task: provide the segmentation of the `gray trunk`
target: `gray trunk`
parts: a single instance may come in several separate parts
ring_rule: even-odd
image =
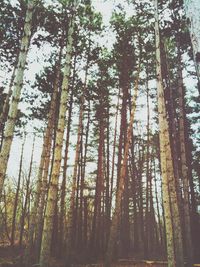
[[[15,123],[17,118],[18,110],[18,106],[20,99],[21,91],[23,84],[23,80],[25,67],[31,36],[31,29],[33,13],[35,2],[35,0],[29,0],[28,2],[26,15],[23,34],[18,61],[14,79],[12,93],[12,97],[9,109],[8,115],[8,119],[5,127],[4,138],[0,155],[0,199],[2,192],[6,171],[12,142],[15,128]]]

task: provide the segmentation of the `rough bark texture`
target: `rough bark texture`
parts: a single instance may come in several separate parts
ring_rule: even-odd
[[[158,10],[158,4],[157,0],[154,1],[155,7],[155,29],[156,51],[156,61],[157,85],[158,105],[159,127],[160,149],[161,166],[162,178],[163,198],[165,214],[166,233],[167,241],[167,247],[168,265],[169,267],[180,266],[184,266],[183,251],[182,236],[180,218],[178,207],[176,190],[172,159],[170,144],[169,135],[169,129],[166,115],[166,111],[164,97],[164,90],[162,80],[161,62],[160,43],[159,23]]]
[[[17,67],[15,74],[13,85],[13,92],[8,114],[8,119],[5,127],[4,138],[0,155],[0,199],[1,197],[2,191],[9,157],[12,142],[14,133],[15,126],[15,122],[17,117],[18,110],[18,106],[20,99],[21,91],[23,83],[23,79],[26,61],[28,50],[30,44],[31,34],[31,29],[33,13],[35,2],[37,0],[29,0],[28,2],[26,15],[24,29],[19,55]]]
[[[68,160],[69,144],[70,134],[72,117],[73,97],[73,85],[72,87],[72,91],[71,93],[69,106],[68,117],[67,122],[68,120],[67,126],[66,141],[65,148],[65,152],[63,170],[63,175],[61,189],[60,211],[59,228],[60,229],[59,236],[59,242],[60,250],[59,252],[61,256],[63,252],[63,249],[66,224],[66,191],[67,171],[67,164]],[[75,65],[74,68],[75,70]]]
[[[49,262],[51,244],[53,225],[53,218],[57,197],[58,182],[60,170],[61,161],[62,157],[62,151],[64,130],[66,121],[65,117],[66,117],[67,102],[68,96],[68,89],[71,66],[72,48],[73,40],[74,24],[75,20],[74,13],[70,21],[68,33],[68,37],[66,53],[64,72],[61,93],[60,107],[59,114],[58,124],[56,132],[56,137],[54,158],[53,163],[51,179],[49,189],[47,201],[47,205],[45,214],[43,231],[41,248],[40,263],[40,267],[47,267]],[[74,8],[77,4],[77,1],[74,2]]]
[[[69,102],[68,114],[67,125],[66,139],[65,148],[65,153],[63,167],[63,175],[61,189],[60,211],[59,228],[60,229],[59,236],[59,243],[60,249],[59,253],[61,256],[63,252],[64,254],[64,242],[66,238],[66,190],[67,172],[67,168],[69,147],[70,135],[71,128],[72,114],[73,107],[74,89],[73,91],[75,81],[76,69],[76,53],[74,57],[73,70],[72,87]]]

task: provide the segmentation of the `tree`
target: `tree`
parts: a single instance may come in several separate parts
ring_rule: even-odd
[[[140,60],[140,54],[139,56],[139,60],[137,73],[136,80],[132,102],[132,106],[130,120],[128,125],[127,134],[124,152],[122,164],[120,169],[120,173],[118,183],[117,193],[116,197],[115,208],[113,215],[110,233],[107,249],[106,254],[106,258],[105,263],[106,267],[110,266],[112,258],[113,258],[113,251],[117,233],[117,230],[119,226],[119,220],[121,212],[121,205],[122,197],[124,190],[125,178],[127,166],[128,157],[129,151],[132,135],[133,126],[136,108],[136,102],[138,93],[139,79],[141,64]]]
[[[75,14],[78,3],[76,0],[72,7],[72,11],[71,18],[68,31],[67,42],[67,48],[65,60],[65,65],[62,84],[60,106],[58,124],[56,131],[56,137],[54,157],[53,163],[51,180],[47,200],[47,204],[45,213],[44,226],[43,230],[42,239],[40,259],[40,266],[44,267],[48,266],[49,262],[51,242],[52,229],[53,225],[53,216],[55,208],[57,196],[59,172],[60,172],[61,156],[63,142],[63,138],[65,125],[65,115],[67,107],[66,103],[68,98],[68,88],[70,75],[71,65],[71,60],[73,44],[73,36],[75,20]]]
[[[160,154],[161,162],[162,180],[165,216],[166,232],[167,246],[168,266],[184,266],[182,232],[178,204],[176,188],[174,174],[171,151],[170,145],[169,130],[167,119],[165,103],[164,98],[164,90],[163,86],[161,65],[160,38],[159,22],[158,9],[158,4],[157,0],[154,1],[155,9],[155,31],[156,53],[156,60],[157,88],[158,105],[159,123]]]
[[[24,151],[24,147],[26,139],[26,133],[22,144],[22,145],[20,161],[19,172],[18,177],[17,188],[15,196],[15,200],[14,205],[12,225],[11,240],[11,246],[13,246],[15,242],[15,232],[16,222],[17,206],[18,208],[19,193],[21,184],[22,170],[23,157]]]
[[[168,266],[191,266],[193,262],[192,248],[193,246],[195,260],[199,259],[200,242],[198,238],[199,216],[198,210],[200,181],[198,124],[199,112],[197,91],[194,85],[196,78],[192,58],[192,49],[183,8],[183,1],[155,0],[155,7],[150,0],[136,1],[104,1],[103,5],[113,5],[114,10],[111,16],[110,24],[104,23],[105,15],[98,12],[99,2],[88,0],[83,1],[60,0],[56,1],[42,1],[40,5],[35,2],[31,25],[29,64],[25,72],[26,76],[15,121],[14,138],[11,153],[16,150],[16,143],[19,143],[18,133],[27,132],[26,144],[18,160],[9,164],[0,202],[0,249],[0,257],[9,250],[9,259],[18,252],[18,244],[20,256],[15,258],[17,265],[29,267],[38,264],[42,267],[61,265],[86,265],[105,261],[105,265],[109,266],[118,261],[123,265],[132,265],[132,259],[141,260],[168,260]],[[14,82],[20,59],[20,40],[22,40],[24,22],[28,1],[18,1],[1,0],[0,32],[1,40],[0,46],[1,64],[0,79],[2,83],[0,90],[0,122],[1,140],[5,145],[4,130],[10,102],[10,93],[15,86]],[[37,152],[41,149],[39,162]],[[17,167],[17,172],[13,172],[12,167]],[[33,78],[32,66],[36,72]]]
[[[23,37],[22,38],[20,50],[18,60],[17,68],[15,72],[15,76],[13,80],[13,90],[11,103],[9,109],[8,115],[8,119],[6,125],[4,134],[4,138],[0,155],[0,199],[2,193],[5,176],[7,168],[8,159],[9,159],[10,150],[12,142],[15,126],[15,122],[17,117],[18,107],[23,81],[24,72],[28,50],[30,44],[31,32],[31,28],[33,13],[35,5],[35,0],[29,0],[27,6],[26,18],[25,20]]]

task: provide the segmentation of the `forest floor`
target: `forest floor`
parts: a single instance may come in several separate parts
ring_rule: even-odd
[[[21,261],[21,260],[23,253],[23,248],[15,247],[13,248],[9,246],[0,246],[0,267],[15,266],[17,267]]]
[[[140,261],[134,260],[119,260],[119,261],[112,264],[111,267],[167,267],[167,262],[165,261],[153,261],[147,260],[149,261],[143,260],[138,260]],[[100,264],[94,264],[76,265],[72,265],[72,267],[104,267],[103,263],[98,263]],[[192,266],[196,267],[200,267],[200,264],[195,264]]]
[[[10,246],[2,247],[0,245],[0,267],[22,267],[22,258],[24,249],[22,248],[20,249],[19,247],[11,248]],[[153,261],[147,260],[149,261],[143,260],[126,259],[122,259],[115,262],[113,263],[111,267],[163,267],[167,266],[167,262],[165,261]],[[92,264],[74,264],[70,267],[103,267],[103,263],[94,263]],[[57,260],[53,258],[51,260],[50,267],[66,267],[66,265],[60,261]],[[195,267],[200,267],[200,264],[194,264]]]

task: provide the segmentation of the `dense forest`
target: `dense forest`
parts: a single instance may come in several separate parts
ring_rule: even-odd
[[[30,267],[35,266],[45,267],[90,266],[154,266],[183,267],[200,266],[200,206],[200,38],[200,0],[104,0],[0,0],[0,226],[0,266]]]

